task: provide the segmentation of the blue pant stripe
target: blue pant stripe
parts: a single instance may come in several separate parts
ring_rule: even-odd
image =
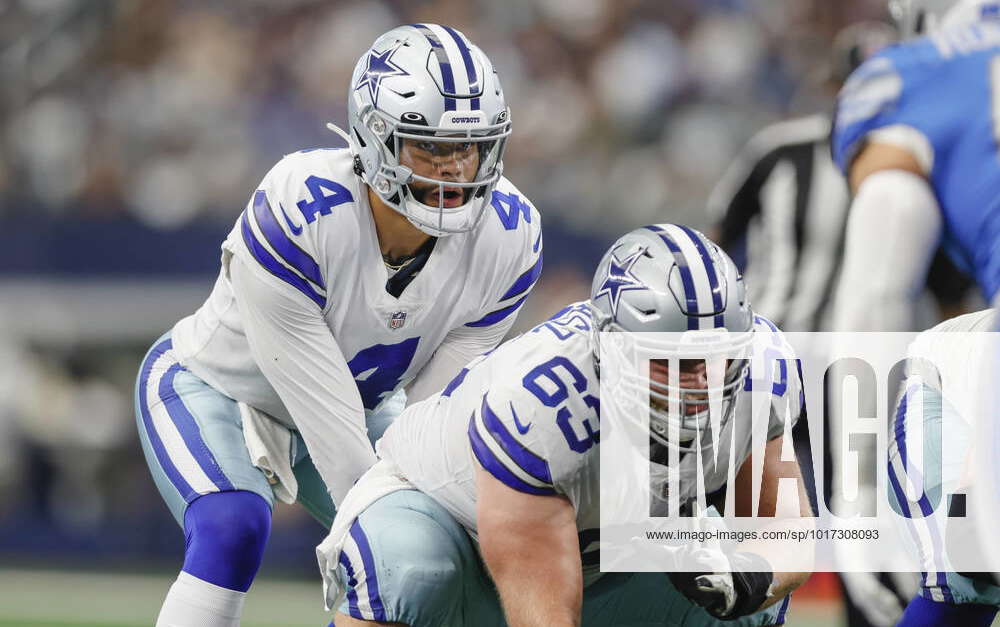
[[[364,533],[359,520],[355,520],[350,529],[350,534],[357,546],[364,565],[369,603],[376,621],[387,621],[386,614],[380,597],[377,577],[373,555],[367,538]]]
[[[348,577],[346,597],[348,602],[349,614],[355,618],[362,619],[366,618],[362,614],[358,606],[358,598],[356,589],[357,581],[354,568],[346,554],[346,552],[342,550],[340,555],[339,562],[343,566]]]
[[[138,384],[139,407],[144,429],[160,465],[167,477],[185,500],[189,500],[195,492],[182,476],[170,458],[155,428],[149,409],[147,389],[149,379],[153,365],[165,352],[172,349],[172,340],[166,339],[151,350],[142,366]]]
[[[205,474],[216,486],[221,492],[236,489],[222,471],[214,456],[201,436],[200,429],[194,417],[187,408],[174,388],[174,380],[178,372],[182,371],[183,367],[178,363],[174,363],[168,370],[161,379],[159,387],[159,396],[170,418],[177,428],[186,446]]]
[[[922,476],[914,469],[909,469],[907,463],[907,456],[905,428],[907,407],[910,395],[917,390],[919,386],[911,386],[904,392],[896,413],[895,436],[896,446],[899,451],[902,468],[909,473],[913,473],[913,482],[922,484]],[[918,524],[925,523],[933,513],[933,509],[930,504],[925,491],[922,487],[917,503],[923,516],[919,523],[907,513],[909,526],[914,527]],[[926,528],[931,538],[932,548],[932,564],[936,564],[936,557],[943,554],[942,539],[935,524],[927,523]],[[954,600],[947,582],[946,573],[936,569],[936,582],[947,602],[951,604]],[[890,464],[890,479],[897,497],[901,503],[906,502],[905,493],[902,489],[898,478],[896,478]]]

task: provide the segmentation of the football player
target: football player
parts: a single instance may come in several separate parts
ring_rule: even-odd
[[[992,347],[981,333],[996,328],[996,310],[986,310],[948,320],[919,335],[910,347],[906,386],[897,404],[889,449],[889,497],[901,516],[895,519],[912,541],[912,554],[918,557],[921,568],[921,589],[908,605],[899,624],[905,627],[937,625],[987,626],[991,624],[1000,606],[1000,588],[990,573],[956,571],[962,553],[980,548],[968,531],[948,523],[965,516],[965,500],[956,501],[956,495],[968,496],[977,490],[968,478],[976,476],[968,462],[976,436],[976,421],[993,416],[979,414],[975,408],[977,374]],[[912,458],[919,446],[923,451],[922,462],[914,465]],[[911,433],[919,433],[924,445],[912,438]],[[946,511],[932,517],[935,506]]]
[[[222,247],[221,273],[206,303],[155,343],[143,362],[137,384],[137,423],[154,482],[187,537],[183,568],[162,606],[157,625],[211,627],[238,626],[246,591],[255,577],[269,533],[274,499],[301,503],[328,527],[337,502],[376,459],[372,446],[406,399],[414,402],[442,388],[468,360],[495,347],[511,326],[542,268],[540,217],[528,201],[502,174],[504,149],[511,130],[510,114],[498,78],[488,57],[456,29],[429,23],[397,27],[378,38],[356,64],[348,94],[348,132],[330,127],[347,140],[350,148],[307,150],[286,156],[264,177]]]
[[[931,258],[939,240],[959,267],[973,276],[988,301],[996,296],[1000,283],[1000,121],[997,117],[1000,43],[1000,2],[995,0],[892,0],[889,6],[900,25],[902,38],[911,40],[882,50],[853,73],[840,94],[832,141],[834,159],[847,175],[854,195],[849,215],[844,266],[836,299],[835,329],[839,331],[875,331],[913,328],[914,299],[919,295]]]
[[[380,460],[349,493],[328,536],[318,550],[329,606],[339,604],[334,623],[339,627],[370,624],[511,626],[630,625],[708,625],[724,620],[739,625],[782,624],[788,594],[806,578],[806,573],[775,573],[764,556],[750,552],[712,556],[725,561],[702,573],[599,573],[600,381],[596,350],[600,332],[726,330],[704,346],[706,358],[719,359],[736,340],[744,347],[755,340],[789,359],[794,358],[779,331],[749,308],[742,279],[729,258],[702,234],[680,225],[649,226],[626,234],[606,253],[595,275],[589,302],[572,303],[546,322],[470,363],[440,394],[408,408],[379,443]],[[681,361],[680,388],[668,387],[668,361],[654,361],[639,390],[650,393],[650,452],[677,446],[683,468],[702,460],[705,494],[719,491],[727,482],[726,446],[719,447],[720,464],[708,463],[713,454],[698,456],[692,451],[708,445],[706,360]],[[745,362],[733,359],[716,390],[726,408],[719,438],[733,444],[739,483],[749,475],[751,396],[763,392],[767,437],[764,483],[774,474],[786,425],[801,414],[801,383],[795,367],[788,364],[783,384],[749,393]],[[681,423],[674,430],[663,402],[683,406]],[[799,513],[809,516],[809,504],[800,478]],[[762,503],[776,501],[775,489],[763,489]]]

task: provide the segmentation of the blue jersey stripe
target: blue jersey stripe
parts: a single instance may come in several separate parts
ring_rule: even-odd
[[[483,327],[492,325],[498,323],[517,311],[529,295],[526,294],[509,306],[496,310],[487,314],[479,320],[465,324],[465,326],[472,327]]]
[[[473,453],[483,468],[497,479],[509,487],[518,491],[530,494],[547,496],[556,494],[555,488],[539,487],[526,483],[513,473],[493,454],[480,435],[476,426],[476,420],[474,412],[469,421],[468,435]]]
[[[424,24],[410,24],[421,32],[431,45],[435,53],[435,57],[440,68],[445,99],[445,111],[452,111],[456,110],[457,103],[455,98],[448,95],[455,95],[455,87],[454,76],[451,62],[443,45],[436,35],[429,27]]]
[[[170,418],[175,425],[189,451],[207,477],[222,491],[235,490],[234,486],[225,475],[213,454],[202,437],[198,423],[186,406],[174,387],[175,376],[184,369],[179,363],[174,363],[161,378],[158,391],[159,396]]]
[[[698,328],[697,316],[699,311],[696,292],[691,272],[686,260],[678,245],[668,233],[656,226],[648,226],[647,229],[657,233],[674,256],[676,264],[680,273],[685,296],[688,318],[688,329],[693,330]]]
[[[257,190],[254,196],[253,205],[253,212],[257,223],[271,247],[275,251],[292,267],[318,287],[325,289],[325,284],[319,267],[313,258],[304,251],[292,240],[284,232],[277,221],[264,190]]]
[[[257,240],[253,233],[249,224],[246,211],[244,211],[241,222],[242,236],[247,247],[258,263],[271,273],[294,287],[316,303],[321,309],[326,307],[326,298],[315,291],[308,282],[286,268],[267,251]]]
[[[387,621],[386,614],[379,593],[379,587],[375,567],[374,559],[369,542],[357,518],[350,528],[350,535],[354,540],[360,552],[364,568],[370,607],[376,621]]]
[[[719,328],[724,328],[724,318],[722,314],[723,306],[722,295],[720,289],[720,284],[715,266],[709,253],[702,241],[692,229],[682,225],[678,225],[681,230],[692,240],[701,257],[705,267],[711,290],[713,305],[715,312],[719,312],[714,318],[714,327]]]
[[[500,301],[506,300],[523,293],[532,287],[538,279],[541,273],[543,266],[543,255],[540,254],[535,264],[521,275],[514,283],[511,287],[500,299]]]
[[[462,368],[462,370],[450,381],[440,395],[446,397],[450,397],[451,395],[464,381],[469,372],[469,368]]]
[[[519,466],[524,472],[543,483],[553,484],[549,467],[545,460],[527,448],[510,434],[499,417],[488,404],[485,394],[481,408],[483,423],[489,433],[513,462]]]
[[[352,617],[363,620],[365,618],[360,611],[358,604],[358,598],[356,589],[357,581],[353,567],[344,550],[342,550],[340,555],[339,562],[343,566],[348,577],[346,595],[349,613]]]
[[[161,439],[155,428],[149,409],[147,388],[153,364],[167,351],[172,350],[172,339],[167,339],[153,347],[142,366],[137,387],[139,407],[143,425],[158,462],[166,475],[185,501],[189,502],[195,495],[193,488],[188,484],[171,460]]]

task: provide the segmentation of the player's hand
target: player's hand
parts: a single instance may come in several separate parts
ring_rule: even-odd
[[[673,585],[690,600],[705,608],[707,612],[718,619],[731,620],[754,613],[768,597],[773,578],[773,574],[768,563],[760,556],[750,553],[737,552],[727,556],[718,550],[700,548],[693,551],[685,560],[689,568],[693,561],[705,569],[694,572],[674,572],[668,574]]]

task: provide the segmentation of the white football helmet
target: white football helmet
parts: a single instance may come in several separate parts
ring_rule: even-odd
[[[889,11],[899,28],[900,36],[903,40],[926,34],[940,27],[949,27],[986,19],[1000,19],[1000,0],[888,0]]]
[[[748,370],[754,322],[744,283],[733,261],[702,233],[678,224],[662,224],[640,228],[621,237],[604,256],[593,278],[590,301],[594,317],[595,363],[599,364],[600,332],[644,333],[635,339],[634,348],[657,359],[705,361],[709,385],[703,389],[658,383],[647,373],[623,372],[622,385],[638,398],[644,398],[647,391],[650,401],[650,437],[661,445],[687,452],[699,446],[699,435],[707,432],[710,418],[709,397],[722,398],[720,426],[731,418]],[[676,442],[669,436],[674,429],[678,435]],[[622,349],[612,342],[608,350]],[[650,333],[671,333],[663,336],[644,335]],[[669,411],[674,404],[680,411]],[[629,363],[618,358],[615,363]]]
[[[331,129],[346,137],[356,156],[356,170],[385,203],[408,218],[417,227],[434,237],[473,230],[491,200],[492,191],[503,173],[502,157],[511,128],[510,114],[495,70],[486,55],[460,32],[452,28],[434,24],[415,24],[397,27],[379,37],[358,62],[354,70],[348,102],[350,138],[331,124]],[[400,160],[403,152],[420,158]]]

